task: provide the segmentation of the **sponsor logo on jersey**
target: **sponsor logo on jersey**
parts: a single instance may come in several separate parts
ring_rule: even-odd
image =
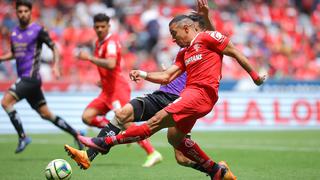
[[[18,37],[18,39],[22,39],[23,38],[22,34],[19,34]]]
[[[31,36],[33,33],[32,29],[31,31],[30,29],[27,33],[28,36]]]
[[[186,66],[192,62],[194,62],[202,59],[202,54],[199,54],[192,56],[188,58],[185,62],[185,64]]]
[[[193,48],[198,52],[200,48],[200,45],[198,44],[194,44]]]
[[[225,36],[223,36],[220,32],[214,31],[215,32],[210,32],[210,36],[217,40],[218,42],[222,42],[223,41]]]

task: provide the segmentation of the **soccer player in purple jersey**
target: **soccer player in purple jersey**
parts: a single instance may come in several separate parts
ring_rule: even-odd
[[[43,119],[48,120],[61,129],[67,132],[73,136],[78,144],[80,149],[84,147],[77,139],[78,132],[74,129],[64,120],[60,117],[53,114],[47,106],[45,98],[41,89],[41,78],[39,73],[40,63],[40,55],[42,44],[43,43],[47,44],[53,51],[54,57],[54,64],[53,71],[56,77],[60,77],[59,60],[59,55],[56,47],[49,36],[47,31],[43,27],[36,23],[31,23],[31,18],[32,2],[25,0],[16,0],[16,14],[19,21],[19,25],[13,31],[11,35],[11,51],[8,53],[0,57],[0,62],[15,58],[18,76],[16,81],[4,95],[1,103],[3,108],[7,113],[19,137],[19,143],[14,153],[21,153],[31,141],[30,137],[26,136],[19,116],[14,106],[17,102],[25,98],[31,106]]]
[[[115,112],[115,116],[106,127],[102,129],[98,135],[98,137],[109,136],[115,134],[119,134],[121,130],[126,129],[133,124],[130,122],[137,122],[146,121],[156,114],[160,110],[179,98],[180,92],[185,88],[186,80],[186,73],[184,73],[169,84],[165,85],[161,85],[159,90],[156,91],[151,94],[148,94],[144,97],[137,97],[131,101],[123,107]],[[98,155],[98,151],[90,147],[87,151],[80,151],[68,145],[65,145],[65,149],[68,153],[77,163],[81,169],[88,169],[90,166],[94,158]],[[203,3],[198,3],[198,13],[192,13],[188,16],[194,21],[195,26],[199,28],[199,31],[214,30],[211,20],[209,19],[209,15],[207,2],[201,1]],[[200,165],[184,156],[180,151],[174,149],[177,163],[183,166],[189,167],[205,173],[205,169]]]

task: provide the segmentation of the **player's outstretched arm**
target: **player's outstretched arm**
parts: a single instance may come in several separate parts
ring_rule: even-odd
[[[108,60],[101,58],[96,57],[89,54],[89,53],[84,51],[80,51],[77,57],[81,60],[85,61],[89,61],[96,65],[104,68],[109,69],[111,70],[115,68],[116,64],[116,59],[114,58],[108,58]]]
[[[263,84],[266,79],[266,75],[260,76],[253,68],[249,63],[247,58],[245,57],[243,53],[238,50],[232,43],[231,41],[230,41],[227,46],[223,51],[223,54],[230,56],[236,59],[238,63],[242,66],[242,68],[246,70],[253,80],[255,84],[259,86],[259,85]]]
[[[174,65],[172,65],[164,71],[158,72],[147,72],[139,70],[132,70],[129,75],[131,80],[138,82],[139,81],[142,79],[144,79],[151,82],[161,84],[167,84],[169,83],[181,74],[182,72],[178,66]]]
[[[209,7],[208,2],[207,0],[197,0],[197,13],[203,17],[206,25],[207,30],[214,31],[215,29],[215,28],[212,21],[210,17],[210,11]]]

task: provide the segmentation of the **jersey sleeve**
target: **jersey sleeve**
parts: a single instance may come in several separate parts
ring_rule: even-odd
[[[50,37],[48,32],[43,28],[42,28],[39,33],[39,40],[41,43],[45,43],[49,48],[53,49],[54,45],[54,43]]]
[[[110,39],[106,45],[105,47],[106,49],[105,48],[105,53],[104,57],[107,58],[112,58],[117,56],[119,50],[118,43],[116,40],[112,39]]]
[[[217,31],[208,31],[203,33],[203,41],[208,48],[217,51],[218,53],[222,53],[222,52],[227,46],[230,40],[230,39],[219,32]]]
[[[185,50],[180,50],[177,55],[175,59],[175,63],[174,64],[178,66],[183,72],[184,70],[185,72],[186,68],[184,61],[184,58]]]

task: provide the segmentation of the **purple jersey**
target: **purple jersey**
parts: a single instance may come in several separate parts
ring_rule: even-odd
[[[11,34],[11,49],[14,56],[16,60],[16,65],[19,78],[24,77],[32,77],[40,79],[39,68],[40,70],[40,55],[41,51],[42,43],[46,43],[52,50],[54,45],[48,34],[43,27],[36,23],[32,23],[26,29],[21,29],[19,26],[15,28]]]
[[[182,74],[170,83],[166,85],[162,85],[159,90],[165,92],[177,95],[180,95],[181,91],[185,88],[187,76],[185,71],[183,74]],[[183,59],[186,48],[182,48],[178,53],[174,61],[175,63],[176,59]]]
[[[185,72],[182,74],[170,83],[169,84],[160,86],[160,89],[159,90],[164,92],[173,94],[178,95],[180,95],[181,91],[185,88],[187,75],[186,76],[186,72]]]

